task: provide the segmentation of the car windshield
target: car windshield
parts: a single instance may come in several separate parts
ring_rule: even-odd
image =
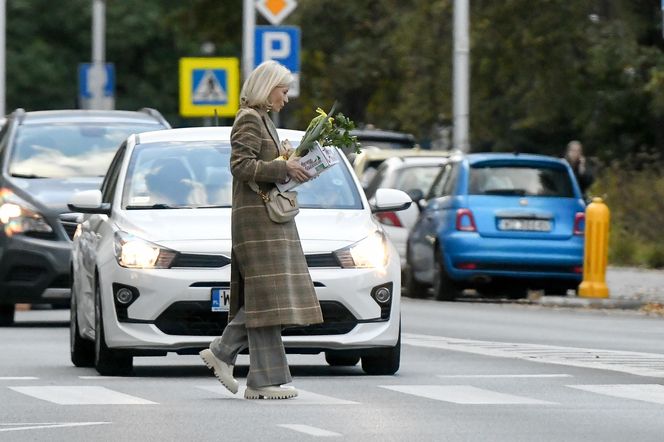
[[[196,208],[231,207],[232,193],[232,176],[229,168],[230,156],[230,142],[200,141],[198,142],[163,142],[138,145],[133,151],[125,181],[122,207],[129,210],[139,209]],[[336,149],[335,152],[339,163],[312,180],[297,187],[299,205],[303,208],[332,209],[361,209],[362,205],[360,195],[350,172]]]
[[[77,123],[75,124],[25,125],[19,127],[10,161],[9,172],[12,176],[31,178],[58,178],[103,176],[120,144],[131,134],[160,129],[161,126],[153,124],[139,124]]]
[[[492,165],[481,164],[479,165],[471,166],[468,193],[472,195],[502,195],[535,196],[573,197],[574,193],[570,177],[565,168],[554,165],[550,166]]]

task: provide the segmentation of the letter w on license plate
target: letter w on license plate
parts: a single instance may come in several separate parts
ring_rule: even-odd
[[[229,310],[230,294],[230,289],[226,288],[212,288],[211,293],[211,312],[226,312]]]

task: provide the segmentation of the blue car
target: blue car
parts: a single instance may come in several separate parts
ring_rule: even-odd
[[[436,299],[453,301],[465,288],[473,288],[483,295],[524,297],[529,289],[543,289],[548,294],[564,294],[569,289],[576,289],[582,278],[585,217],[585,203],[570,166],[563,160],[542,155],[490,153],[461,155],[454,157],[441,169],[426,197],[420,204],[421,213],[408,239],[405,274],[407,292],[413,297],[424,296],[432,286]]]

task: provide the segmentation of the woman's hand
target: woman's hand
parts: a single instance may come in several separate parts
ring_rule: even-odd
[[[299,162],[300,157],[293,155],[286,161],[287,169],[287,173],[290,178],[298,182],[304,182],[309,181],[310,177],[303,166]]]

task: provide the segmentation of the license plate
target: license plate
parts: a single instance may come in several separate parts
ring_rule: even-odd
[[[515,231],[528,231],[547,232],[551,231],[551,220],[529,219],[525,219],[503,218],[499,220],[498,227],[500,230]]]
[[[226,288],[212,288],[211,293],[211,312],[226,312],[229,310],[230,294],[230,289]]]

